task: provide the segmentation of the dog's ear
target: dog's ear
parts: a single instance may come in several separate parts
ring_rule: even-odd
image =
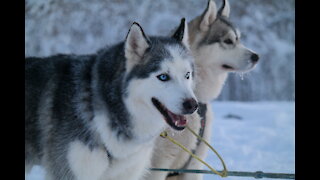
[[[189,38],[188,29],[188,25],[185,19],[186,18],[182,18],[179,26],[175,32],[174,33],[172,37],[173,38],[179,41],[180,42],[182,42],[188,49],[189,47]]]
[[[227,0],[223,0],[223,3],[221,7],[218,12],[218,14],[226,17],[229,17],[230,13],[230,8],[229,1]]]
[[[127,69],[130,69],[141,60],[146,51],[149,47],[150,46],[150,42],[148,38],[145,34],[142,28],[138,23],[134,22],[130,28],[125,41],[125,45],[124,49],[125,53],[125,56],[127,60]]]
[[[214,22],[217,16],[217,12],[216,3],[212,0],[208,0],[208,4],[206,9],[203,13],[201,17],[202,18],[200,24],[200,30],[205,31],[207,31],[208,30],[210,25]]]

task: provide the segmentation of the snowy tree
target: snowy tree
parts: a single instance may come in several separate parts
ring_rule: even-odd
[[[178,0],[174,1],[166,0],[157,1],[151,0],[92,0],[88,1],[82,0],[26,0],[25,19],[25,56],[47,56],[59,53],[67,53],[84,54],[93,53],[101,48],[123,40],[132,22],[137,21],[142,25],[147,34],[156,35],[166,35],[179,23],[181,16],[189,20],[201,14],[207,4],[207,0]],[[231,20],[242,31],[242,42],[260,55],[261,59],[255,70],[247,74],[232,74],[228,78],[219,100],[237,100],[241,101],[264,100],[294,100],[295,68],[295,41],[294,18],[295,0],[229,0],[231,7]],[[219,6],[221,1],[215,0]]]

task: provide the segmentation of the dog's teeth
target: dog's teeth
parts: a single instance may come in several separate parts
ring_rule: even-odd
[[[175,121],[175,125],[178,126],[178,121]]]

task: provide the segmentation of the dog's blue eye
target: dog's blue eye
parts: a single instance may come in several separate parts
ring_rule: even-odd
[[[157,76],[158,79],[162,81],[166,81],[170,80],[170,78],[168,74],[161,74]]]
[[[190,77],[190,72],[186,72],[188,73],[185,75],[186,80],[187,79],[191,78]]]

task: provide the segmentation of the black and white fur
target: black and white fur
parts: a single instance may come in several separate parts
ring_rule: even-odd
[[[53,180],[101,180],[134,180],[141,179],[149,166],[155,139],[165,127],[169,127],[165,121],[163,115],[157,108],[151,99],[156,99],[165,107],[173,113],[182,116],[193,113],[196,109],[196,99],[192,90],[193,86],[193,77],[186,79],[186,74],[193,72],[193,59],[189,50],[187,25],[183,19],[178,29],[172,37],[147,37],[138,23],[133,23],[128,33],[125,41],[91,55],[57,55],[45,58],[30,57],[25,59],[25,160],[26,172],[35,164],[44,166],[46,173],[46,179]],[[170,81],[159,81],[158,76],[165,73],[170,76]],[[193,100],[191,105],[187,100]]]
[[[194,91],[197,98],[200,102],[207,105],[207,111],[205,115],[206,121],[203,137],[210,143],[213,114],[210,102],[219,95],[229,72],[247,72],[253,69],[258,62],[259,56],[254,52],[243,45],[240,40],[240,31],[229,21],[230,7],[228,0],[224,0],[220,9],[217,9],[216,4],[213,0],[208,0],[208,5],[203,13],[188,23],[190,48],[195,58],[195,83],[196,83]],[[195,159],[191,158],[191,162],[187,163],[191,156],[180,149],[180,148],[163,138],[158,138],[153,156],[152,166],[158,168],[170,168],[177,169],[181,168],[194,169],[202,169],[203,165]],[[169,129],[167,130],[173,134],[175,139],[191,150],[195,150],[195,154],[205,160],[208,152],[208,147],[203,143],[197,144],[197,139],[188,131],[184,131],[177,133]],[[203,174],[188,173],[184,173],[177,176],[171,176],[166,180],[172,180],[176,179],[183,180],[198,180],[202,179]],[[189,117],[188,124],[194,131],[199,132],[200,126],[200,116],[196,113]],[[159,180],[163,180],[167,178],[168,172],[162,172],[154,171],[149,174],[148,179]]]

